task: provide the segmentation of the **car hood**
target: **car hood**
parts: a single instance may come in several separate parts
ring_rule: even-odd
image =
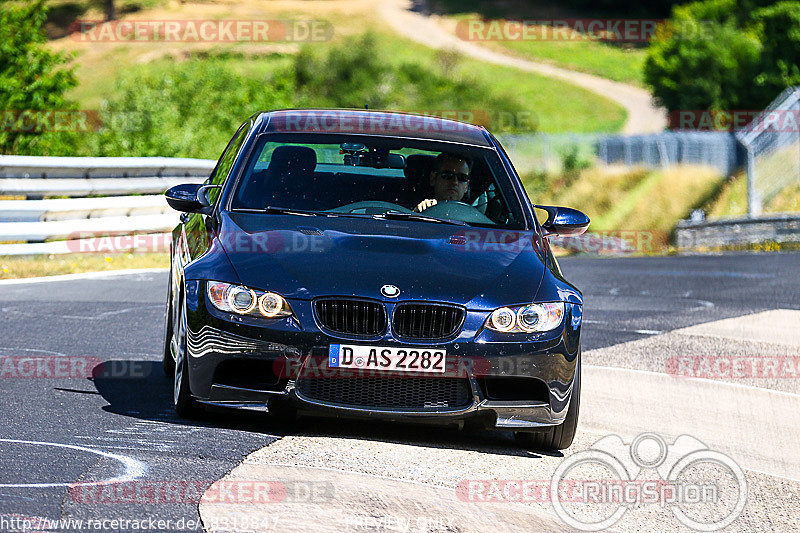
[[[259,289],[275,291],[288,298],[308,299],[321,296],[358,296],[390,301],[417,300],[447,301],[461,304],[473,309],[490,309],[497,306],[531,301],[536,294],[546,269],[534,248],[534,233],[526,231],[509,231],[420,222],[337,217],[234,213],[223,215],[217,237],[225,250],[242,284]],[[398,298],[385,298],[379,289],[386,284],[396,285],[400,291]]]

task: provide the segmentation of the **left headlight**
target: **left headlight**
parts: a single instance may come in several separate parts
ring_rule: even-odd
[[[237,314],[273,318],[280,318],[292,315],[292,311],[285,299],[279,294],[266,291],[258,291],[244,286],[215,281],[207,281],[207,295],[212,304],[218,309],[223,311]]]
[[[522,306],[504,307],[494,310],[486,320],[485,327],[491,330],[506,333],[530,333],[548,331],[554,329],[560,325],[564,316],[564,302],[550,302],[548,303],[535,303]]]

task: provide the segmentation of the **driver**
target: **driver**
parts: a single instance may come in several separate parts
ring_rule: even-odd
[[[414,211],[420,212],[434,205],[439,201],[462,201],[469,189],[470,169],[466,159],[453,154],[441,153],[436,157],[429,178],[434,198],[423,200],[415,207]]]

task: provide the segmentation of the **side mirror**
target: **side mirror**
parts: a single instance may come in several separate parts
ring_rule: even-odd
[[[591,223],[589,217],[582,212],[571,208],[565,207],[535,205],[534,207],[544,210],[548,213],[548,219],[542,224],[542,228],[549,234],[557,234],[563,236],[575,236],[583,234]]]
[[[189,184],[181,184],[171,188],[165,192],[167,203],[174,209],[181,212],[210,214],[211,210],[211,205],[207,196],[207,190],[221,187],[217,185]]]

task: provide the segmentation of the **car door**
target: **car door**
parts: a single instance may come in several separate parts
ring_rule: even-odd
[[[210,243],[210,225],[211,215],[196,213],[182,215],[183,234],[185,238],[187,260],[191,261],[202,255],[207,250]],[[222,186],[230,173],[249,131],[251,122],[247,120],[237,131],[233,136],[205,184]],[[211,205],[215,205],[220,193],[220,189],[212,189],[207,192],[207,197]]]

